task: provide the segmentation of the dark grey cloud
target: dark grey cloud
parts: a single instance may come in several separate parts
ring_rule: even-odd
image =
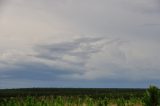
[[[85,66],[87,63],[88,59],[90,59],[92,54],[94,54],[100,52],[103,47],[104,46],[111,43],[112,43],[118,40],[113,40],[105,41],[104,38],[98,37],[84,37],[76,39],[69,41],[52,44],[37,45],[37,46],[33,48],[36,53],[36,55],[27,55],[28,59],[23,62],[19,62],[19,61],[14,64],[14,66],[18,66],[16,68],[6,69],[1,70],[1,74],[0,78],[3,79],[9,79],[18,80],[22,79],[25,80],[30,79],[28,80],[48,81],[52,81],[71,80],[78,80],[76,79],[69,78],[66,76],[75,76],[73,75],[83,76],[83,75],[87,70]],[[37,59],[37,61],[32,61],[31,57]],[[72,58],[71,60],[69,59],[73,57],[75,58],[72,62]],[[46,61],[46,63],[40,62],[42,60]],[[8,65],[11,63],[4,63],[2,64]],[[66,59],[64,57],[66,56],[70,56]],[[63,66],[65,65],[69,65],[67,67]],[[95,44],[97,43],[103,43],[101,44]],[[52,63],[50,65],[49,61],[50,62]]]
[[[27,63],[23,62],[25,63],[20,63],[15,66],[19,66],[20,67],[9,69],[4,69],[2,70],[1,68],[0,76],[0,80],[23,80],[40,81],[59,81],[64,80],[66,79],[62,79],[60,76],[69,74],[71,74],[69,75],[74,74],[73,70],[71,70],[71,69],[67,71],[68,70],[64,70],[56,67],[54,69],[54,65],[52,68],[48,66],[41,63],[31,62]]]
[[[66,61],[64,60],[63,60],[63,56],[75,56],[73,57],[78,58],[76,62],[80,64],[80,65],[84,64],[85,60],[87,60],[92,53],[96,53],[99,52],[102,47],[104,45],[101,45],[101,47],[97,48],[96,45],[93,44],[95,43],[103,40],[104,39],[99,37],[93,38],[85,37],[83,38],[79,38],[72,41],[63,42],[54,44],[44,45],[38,45],[34,48],[37,53],[38,53],[37,57],[42,58],[53,60],[53,61],[55,60]],[[82,62],[78,62],[79,60],[78,59],[79,59],[82,60]],[[74,62],[73,63],[74,65]]]

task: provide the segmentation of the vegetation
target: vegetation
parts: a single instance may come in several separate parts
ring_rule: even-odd
[[[24,98],[20,97],[14,97],[6,98],[2,99],[0,103],[1,103],[1,106],[111,106],[117,104],[117,106],[134,106],[132,105],[137,104],[141,105],[141,100],[132,101],[132,99],[128,100],[122,99],[124,98],[120,99],[116,100],[117,99],[107,99],[109,98],[101,99],[99,98],[95,99],[88,97],[87,96],[83,98],[79,97],[74,97],[70,96],[72,97],[59,96],[55,97],[51,96],[47,96],[33,97],[29,96]]]
[[[160,106],[160,98],[159,89],[155,86],[150,86],[150,87],[146,92],[144,98],[144,100],[145,106]]]
[[[102,98],[106,97],[111,98],[118,98],[122,97],[126,99],[129,99],[131,97],[136,97],[141,98],[143,97],[146,90],[147,89],[127,89],[111,88],[24,88],[22,89],[0,89],[0,98],[3,97],[3,98],[10,97],[15,97],[19,96],[23,97],[30,96],[67,96],[78,96],[82,97],[84,96],[88,96],[92,98]]]
[[[144,89],[96,89],[90,88],[86,89],[78,88],[51,88],[41,88],[23,89],[4,89],[0,90],[0,106],[159,106],[159,90],[156,86],[151,86],[148,90]]]

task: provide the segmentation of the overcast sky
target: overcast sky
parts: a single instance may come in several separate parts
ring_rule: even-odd
[[[159,0],[0,0],[0,88],[35,87],[147,87],[151,84],[154,84],[160,87],[160,4]]]

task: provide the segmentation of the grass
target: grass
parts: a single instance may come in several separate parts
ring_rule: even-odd
[[[124,100],[123,98],[119,99],[107,99],[109,98],[101,99],[95,99],[88,97],[81,98],[79,97],[72,97],[62,96],[64,97],[60,96],[56,97],[56,98],[52,96],[48,96],[34,97],[29,96],[24,98],[20,97],[11,97],[6,99],[5,97],[2,101],[1,99],[1,106],[135,106],[135,104],[139,105],[140,106],[142,105],[142,101],[138,99],[134,98],[129,100]]]

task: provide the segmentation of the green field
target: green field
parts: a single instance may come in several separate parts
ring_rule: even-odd
[[[30,88],[26,89],[22,88],[24,89],[1,89],[0,92],[0,106],[144,106],[144,103],[143,99],[145,95],[146,89],[126,89],[104,88]]]

